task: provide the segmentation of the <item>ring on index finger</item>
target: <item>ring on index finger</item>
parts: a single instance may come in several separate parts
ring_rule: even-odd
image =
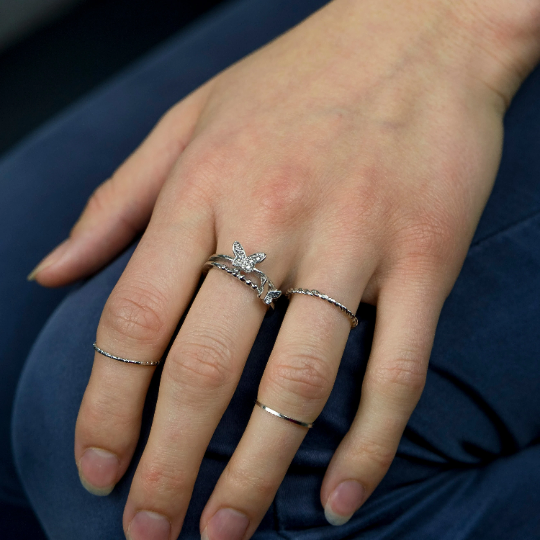
[[[117,356],[107,352],[97,346],[97,342],[93,342],[93,346],[96,351],[102,355],[109,358],[127,363],[140,365],[147,366],[157,366],[160,362],[160,360],[156,361],[141,361],[129,359]]]

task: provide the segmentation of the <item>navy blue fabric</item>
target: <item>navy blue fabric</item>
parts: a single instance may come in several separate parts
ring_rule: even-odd
[[[494,189],[481,220],[459,278],[441,313],[424,393],[409,422],[391,469],[370,499],[345,526],[328,526],[319,499],[320,485],[329,460],[352,421],[360,396],[360,387],[370,349],[376,309],[362,304],[358,312],[360,324],[350,335],[332,395],[313,429],[308,433],[272,505],[255,536],[256,540],[278,539],[328,540],[349,538],[419,540],[531,540],[540,538],[540,267],[540,70],[536,70],[524,84],[507,114],[503,159]],[[33,508],[50,540],[123,539],[121,517],[133,474],[148,435],[162,367],[156,370],[146,402],[139,445],[130,468],[109,497],[97,498],[81,488],[73,457],[74,427],[78,409],[90,373],[93,356],[92,344],[102,307],[131,255],[135,244],[94,277],[68,290],[47,291],[24,281],[24,276],[39,258],[65,237],[92,190],[133,150],[168,107],[220,70],[294,24],[325,2],[312,0],[244,0],[225,7],[173,39],[126,72],[50,123],[0,161],[0,219],[3,225],[0,249],[3,346],[0,352],[3,377],[0,381],[0,498],[9,503]],[[199,539],[199,515],[247,423],[260,377],[287,306],[278,303],[276,311],[265,319],[236,392],[206,452],[180,539]],[[10,427],[18,480],[9,448],[10,411],[15,386],[19,378]]]

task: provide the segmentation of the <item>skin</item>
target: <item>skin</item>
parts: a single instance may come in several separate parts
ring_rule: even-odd
[[[529,0],[454,1],[432,0],[335,0],[287,33],[222,72],[169,110],[141,145],[93,195],[67,241],[42,262],[31,277],[44,286],[61,286],[99,270],[141,230],[146,232],[104,307],[97,333],[98,346],[119,356],[146,361],[160,358],[195,291],[202,265],[213,252],[230,253],[233,240],[240,240],[248,254],[264,250],[268,258],[259,265],[282,291],[290,287],[317,288],[355,310],[361,301],[377,305],[376,328],[357,415],[327,469],[320,496],[330,523],[344,523],[375,489],[393,460],[402,432],[422,392],[438,317],[460,269],[493,184],[501,154],[503,114],[520,83],[539,59],[540,3]],[[131,540],[178,538],[204,451],[234,391],[266,310],[251,289],[217,269],[207,276],[166,359],[150,436],[134,477],[123,517],[123,529]],[[350,329],[349,320],[335,308],[317,299],[294,295],[259,387],[259,400],[276,410],[309,423],[316,419],[329,396]],[[127,469],[138,440],[143,403],[154,368],[114,362],[96,353],[92,373],[79,411],[75,440],[75,458],[84,486],[95,494],[107,495]],[[255,532],[307,430],[255,408],[245,433],[201,515],[201,533],[212,540],[247,540]]]

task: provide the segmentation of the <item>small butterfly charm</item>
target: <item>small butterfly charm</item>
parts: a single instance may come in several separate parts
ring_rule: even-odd
[[[280,290],[269,290],[266,295],[264,299],[264,303],[270,305],[274,299],[276,299],[282,295],[280,294],[282,294]]]
[[[266,257],[266,253],[256,253],[252,255],[247,256],[242,246],[239,242],[235,241],[233,244],[233,252],[235,257],[232,263],[233,266],[239,268],[245,272],[248,273],[252,272],[256,264],[263,261]]]

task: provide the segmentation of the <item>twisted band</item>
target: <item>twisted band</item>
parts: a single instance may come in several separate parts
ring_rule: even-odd
[[[150,362],[138,361],[124,358],[113,355],[103,350],[97,346],[96,342],[94,342],[93,347],[97,352],[109,358],[127,363],[135,364],[139,365],[148,366],[154,366],[158,365],[161,361]]]
[[[339,302],[325,294],[323,294],[316,290],[311,290],[300,288],[289,288],[285,293],[286,296],[289,297],[293,294],[301,294],[316,297],[326,301],[340,309],[341,311],[349,317],[351,324],[351,328],[355,328],[358,324],[358,320],[354,313],[345,306]]]

